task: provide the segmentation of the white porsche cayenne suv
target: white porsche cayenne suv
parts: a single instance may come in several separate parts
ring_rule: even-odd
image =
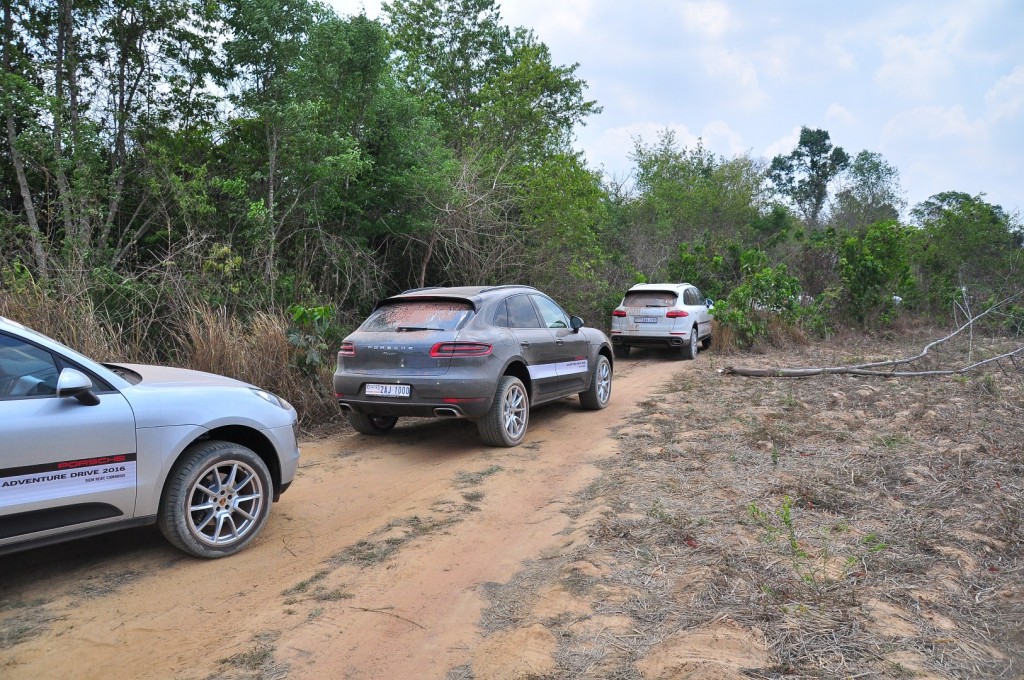
[[[631,347],[666,347],[678,349],[684,359],[695,359],[699,349],[709,349],[712,341],[713,302],[705,297],[696,286],[688,283],[668,283],[664,284],[638,284],[629,289],[619,306],[613,311],[610,338],[615,356],[621,358],[628,357]]]
[[[157,523],[170,543],[195,556],[211,558],[233,554],[249,544],[266,524],[271,504],[288,488],[296,473],[299,455],[295,432],[296,412],[285,400],[251,385],[225,377],[189,370],[158,366],[100,364],[24,326],[0,316],[0,554],[122,528]]]

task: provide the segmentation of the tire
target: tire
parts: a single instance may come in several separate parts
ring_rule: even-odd
[[[691,330],[689,342],[682,347],[682,357],[686,360],[693,360],[696,358],[698,351],[698,327],[695,323]]]
[[[701,339],[701,344],[700,346],[701,350],[707,350],[711,348],[712,342],[712,335],[708,334],[705,338]]]
[[[592,372],[590,388],[586,391],[579,393],[581,405],[588,410],[599,410],[607,407],[610,400],[612,387],[612,368],[607,356],[599,355]]]
[[[477,422],[478,431],[483,442],[491,446],[514,447],[521,443],[527,430],[529,415],[529,397],[523,383],[515,376],[503,376],[499,381],[491,408],[483,418]]]
[[[233,554],[243,549],[260,533],[268,518],[273,495],[271,476],[264,461],[249,448],[231,442],[211,440],[194,445],[187,450],[172,470],[166,482],[158,516],[158,525],[167,540],[181,550],[197,557],[216,558]]]
[[[629,345],[613,345],[612,347],[613,353],[616,358],[627,358],[630,353],[630,349],[631,349]]]
[[[392,430],[395,426],[398,420],[397,416],[386,416],[353,412],[349,412],[347,416],[348,421],[353,428],[358,432],[369,435],[382,435]]]

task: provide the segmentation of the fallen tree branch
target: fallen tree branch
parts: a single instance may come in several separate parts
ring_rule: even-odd
[[[978,368],[986,364],[1018,355],[1024,356],[1024,345],[1009,352],[956,369],[916,371],[881,371],[862,368],[863,365],[828,367],[782,368],[726,367],[718,371],[724,375],[738,375],[750,377],[806,377],[825,374],[843,374],[886,377],[918,377],[952,375],[962,374]],[[883,362],[881,365],[893,365],[909,362],[905,361]]]
[[[911,364],[922,359],[935,347],[952,339],[968,328],[972,328],[977,320],[1007,304],[1018,296],[1014,296],[991,307],[971,318],[951,333],[928,344],[916,355],[906,358],[842,366],[824,367],[773,368],[727,367],[718,370],[722,375],[738,375],[750,377],[807,377],[825,374],[841,374],[886,377],[917,377],[955,375],[965,373],[990,363],[1024,354],[1024,345],[1005,353],[955,369],[914,371],[884,371],[876,369]]]

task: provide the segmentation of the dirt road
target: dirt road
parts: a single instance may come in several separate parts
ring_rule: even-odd
[[[478,625],[485,603],[484,584],[508,581],[526,561],[557,554],[578,537],[565,532],[571,521],[562,509],[599,474],[591,462],[615,454],[616,442],[608,434],[657,386],[679,371],[710,370],[708,362],[674,362],[654,355],[622,363],[616,373],[611,406],[602,412],[584,412],[573,398],[534,411],[525,443],[514,450],[482,447],[472,423],[431,421],[401,422],[393,434],[378,439],[347,432],[333,439],[304,443],[299,478],[273,509],[269,524],[257,544],[236,557],[214,561],[192,560],[169,547],[154,529],[131,531],[0,558],[0,675],[4,678],[197,678],[222,677],[355,678],[443,678],[454,668],[468,665],[482,640]],[[508,652],[523,658],[523,649]]]

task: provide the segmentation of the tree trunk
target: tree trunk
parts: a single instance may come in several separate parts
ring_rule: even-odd
[[[37,275],[43,279],[48,278],[48,261],[43,242],[43,234],[40,230],[29,183],[26,175],[24,162],[17,148],[17,132],[11,103],[6,108],[6,124],[7,138],[28,224],[31,246],[35,262]],[[11,73],[11,52],[13,41],[13,19],[10,0],[6,0],[3,7],[4,15],[3,67],[5,73]]]

